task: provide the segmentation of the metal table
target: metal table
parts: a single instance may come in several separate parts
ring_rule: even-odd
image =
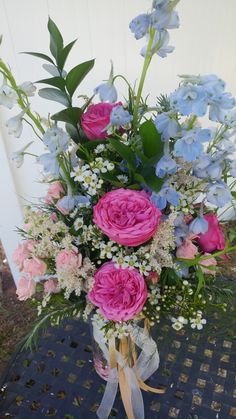
[[[3,381],[0,409],[0,418],[29,419],[50,418],[63,419],[96,418],[96,410],[102,398],[105,386],[105,382],[97,375],[93,367],[89,326],[77,320],[71,319],[58,328],[50,328],[46,335],[41,338],[38,349],[32,352],[26,351],[18,353],[12,361]],[[214,337],[214,332],[209,333],[207,327],[204,332],[188,331],[175,332],[168,324],[164,323],[155,330],[155,338],[158,344],[161,360],[160,369],[147,381],[150,386],[162,386],[166,387],[165,395],[157,395],[143,392],[145,407],[146,419],[156,418],[161,419],[173,418],[184,419],[224,419],[236,417],[236,341],[228,337],[220,336]],[[110,418],[125,419],[125,413],[118,393]]]

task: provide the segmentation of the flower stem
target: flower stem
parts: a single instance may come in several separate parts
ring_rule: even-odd
[[[135,134],[137,133],[138,121],[138,113],[140,101],[146,76],[151,60],[153,55],[151,51],[155,33],[155,31],[152,27],[150,30],[149,36],[149,40],[148,44],[145,58],[141,75],[139,83],[137,95],[134,107],[133,124]]]

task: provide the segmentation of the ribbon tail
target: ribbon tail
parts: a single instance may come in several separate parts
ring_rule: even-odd
[[[108,380],[105,390],[101,403],[96,413],[99,419],[107,419],[109,416],[113,406],[116,397],[118,386],[118,382],[109,382]]]

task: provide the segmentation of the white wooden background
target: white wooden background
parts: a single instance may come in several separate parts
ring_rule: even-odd
[[[95,86],[109,75],[109,59],[113,59],[116,73],[123,73],[132,83],[138,78],[143,60],[138,54],[145,40],[136,41],[128,28],[129,21],[138,14],[146,11],[150,6],[152,0],[0,0],[0,31],[3,35],[3,43],[0,49],[0,55],[12,68],[19,83],[28,80],[34,81],[48,76],[42,68],[40,60],[29,56],[18,54],[22,51],[35,51],[48,53],[48,33],[46,29],[48,14],[55,20],[62,32],[66,43],[78,37],[78,41],[68,61],[68,68],[90,58],[96,58],[96,66],[81,86],[80,93],[91,94]],[[193,74],[216,73],[227,82],[227,87],[236,97],[236,52],[235,48],[236,32],[236,0],[181,0],[178,6],[181,24],[181,28],[170,31],[171,44],[175,46],[175,52],[166,59],[155,57],[145,88],[145,93],[151,92],[151,99],[161,93],[167,93],[175,89],[178,82],[177,74]],[[14,231],[16,225],[21,223],[23,196],[28,200],[43,195],[43,186],[37,182],[38,170],[33,160],[27,159],[25,165],[20,169],[15,169],[10,160],[11,153],[33,139],[30,130],[26,129],[20,139],[9,138],[4,124],[7,118],[17,113],[17,108],[10,111],[0,107],[0,238],[4,245],[16,281],[19,274],[12,265],[11,254],[19,239]],[[31,102],[34,108],[41,114],[46,116],[48,112],[54,112],[62,107],[35,97]],[[122,82],[119,86],[121,100],[125,90]],[[40,144],[33,147],[36,153],[40,151]]]

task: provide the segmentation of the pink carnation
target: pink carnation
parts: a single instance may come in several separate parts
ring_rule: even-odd
[[[23,264],[23,271],[33,277],[37,276],[41,276],[45,274],[47,270],[47,266],[45,262],[40,259],[36,257],[32,257],[32,258],[25,259],[24,263]]]
[[[214,275],[216,274],[216,270],[214,269],[207,269],[207,267],[213,267],[217,265],[217,262],[215,258],[213,257],[210,258],[202,260],[199,262],[202,272],[206,273],[207,274]],[[205,252],[203,256],[207,256],[211,254]]]
[[[202,250],[205,252],[211,253],[216,250],[223,250],[225,247],[225,241],[224,234],[221,228],[219,223],[218,218],[215,214],[208,214],[204,216],[204,219],[208,221],[208,230],[205,234],[200,234],[198,239],[198,243]]]
[[[149,240],[156,232],[160,221],[161,213],[150,200],[148,194],[142,191],[137,191],[121,188],[109,192],[104,195],[93,209],[94,223],[112,240],[120,244],[127,246],[137,246]]]
[[[182,245],[177,248],[176,255],[179,258],[193,259],[198,252],[198,249],[192,242],[189,238],[186,238]]]
[[[45,198],[45,202],[48,204],[50,204],[54,202],[54,200],[58,200],[61,196],[62,195],[64,194],[64,190],[62,185],[59,181],[55,181],[57,182],[54,182],[49,186],[46,197]]]
[[[66,268],[69,267],[73,269],[76,269],[80,267],[82,263],[82,255],[72,250],[63,250],[61,251],[60,251],[56,258],[56,266],[57,270],[63,270],[66,266]]]
[[[81,124],[82,128],[86,135],[89,140],[104,139],[108,137],[108,135],[105,128],[109,125],[110,121],[110,115],[113,108],[121,104],[120,102],[113,104],[107,103],[103,103],[93,104],[89,106],[86,112],[82,114],[81,120]]]
[[[13,261],[17,267],[21,270],[23,269],[23,264],[25,260],[25,259],[29,258],[30,254],[34,249],[34,245],[36,244],[36,241],[32,240],[25,240],[17,247],[13,253]]]
[[[107,262],[100,267],[95,274],[93,289],[88,294],[89,300],[95,305],[99,307],[102,313],[107,319],[117,321],[124,321],[132,319],[138,314],[140,313],[147,298],[147,290],[145,281],[143,277],[137,269],[124,268],[116,268],[113,262]]]
[[[25,276],[22,276],[19,280],[17,286],[16,295],[17,293],[18,298],[20,301],[24,301],[30,298],[35,292],[36,288],[36,284],[34,280]]]
[[[44,282],[44,292],[47,294],[51,294],[59,292],[59,290],[58,281],[56,279],[52,279],[52,278]]]

